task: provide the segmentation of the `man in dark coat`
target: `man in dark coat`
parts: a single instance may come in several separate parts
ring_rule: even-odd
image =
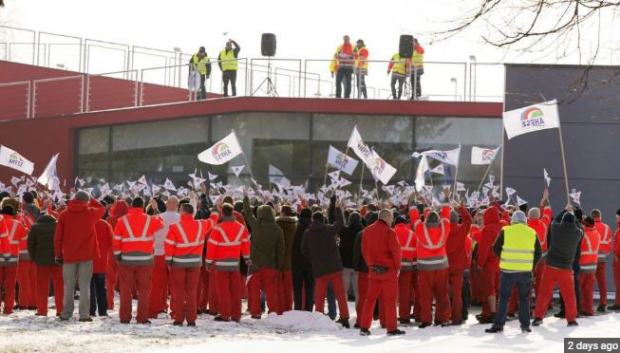
[[[312,214],[312,222],[304,235],[302,242],[302,253],[310,259],[315,280],[315,310],[319,312],[323,313],[325,296],[328,283],[332,284],[338,303],[340,314],[340,318],[337,322],[348,328],[349,326],[349,315],[345,291],[342,279],[342,273],[343,267],[339,252],[337,243],[338,239],[338,234],[343,225],[343,220],[342,209],[335,206],[336,198],[334,195],[330,202],[330,212],[335,212],[335,223],[331,225],[326,224],[324,214],[319,211]]]
[[[55,218],[49,215],[41,215],[31,227],[28,238],[28,251],[32,260],[36,264],[37,284],[37,289],[35,296],[37,307],[36,316],[47,316],[48,304],[49,285],[51,280],[53,284],[56,309],[56,315],[59,317],[63,309],[63,298],[64,292],[63,288],[62,267],[55,262],[54,243],[54,235],[57,222]]]
[[[299,310],[312,311],[314,303],[314,277],[312,273],[312,266],[310,262],[302,253],[302,245],[303,235],[310,225],[312,214],[310,209],[305,208],[300,211],[296,232],[294,236],[292,251],[292,271],[294,299],[294,310]],[[302,288],[305,295],[305,303],[303,301]]]
[[[541,294],[537,295],[534,316],[533,326],[539,326],[546,312],[551,299],[554,286],[557,282],[560,288],[560,292],[565,303],[565,309],[566,319],[569,326],[576,326],[577,307],[575,295],[575,285],[573,277],[573,263],[583,235],[583,231],[577,224],[575,215],[572,212],[572,207],[568,205],[566,211],[562,217],[561,222],[552,224],[548,239],[548,250],[546,258],[546,265],[544,269],[540,290]]]
[[[260,300],[260,293],[261,289],[265,291],[269,312],[282,313],[278,292],[278,282],[279,272],[284,268],[284,240],[282,231],[275,221],[275,211],[269,205],[262,205],[257,208],[257,216],[255,217],[250,207],[249,198],[245,195],[243,203],[243,211],[245,219],[252,231],[250,241],[250,254],[252,262],[249,272],[248,298],[249,306],[252,318],[259,319],[261,315]]]

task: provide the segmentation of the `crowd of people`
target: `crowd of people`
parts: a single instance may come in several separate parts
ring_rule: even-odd
[[[569,204],[554,216],[545,190],[539,207],[511,206],[492,198],[488,204],[469,208],[445,189],[440,205],[413,192],[399,204],[383,201],[346,202],[332,193],[327,202],[300,197],[294,203],[276,197],[264,199],[244,186],[242,194],[211,195],[205,183],[186,197],[159,194],[152,197],[108,194],[95,198],[85,190],[74,191],[66,204],[40,189],[27,191],[18,196],[3,191],[0,195],[0,275],[2,313],[7,316],[15,310],[35,310],[35,315],[47,316],[49,294],[53,292],[57,317],[64,322],[73,318],[75,293],[79,291],[79,321],[92,321],[92,316],[105,316],[114,308],[116,291],[119,297],[118,317],[121,325],[132,322],[132,299],[137,299],[137,324],[149,324],[151,319],[168,313],[173,325],[195,326],[199,315],[212,315],[216,321],[241,321],[245,299],[250,318],[259,320],[265,312],[279,314],[296,309],[324,313],[326,300],[330,318],[348,329],[352,323],[365,336],[376,319],[390,336],[405,333],[397,327],[415,325],[421,329],[431,326],[461,325],[468,320],[470,305],[482,305],[482,312],[476,318],[481,324],[492,324],[485,332],[501,332],[508,317],[518,316],[523,333],[541,324],[552,303],[553,286],[559,284],[562,301],[557,317],[565,317],[569,325],[577,325],[577,315],[594,316],[594,282],[599,286],[600,298],[596,311],[620,310],[620,294],[613,305],[607,307],[606,262],[613,256],[616,286],[620,285],[620,242],[610,227],[601,221],[601,211],[594,209],[589,214]],[[355,300],[355,322],[349,310],[348,300]],[[617,215],[620,230],[620,209]]]
[[[357,98],[368,98],[366,82],[366,76],[368,75],[369,51],[362,39],[358,39],[354,46],[350,40],[350,36],[344,35],[342,44],[337,47],[329,66],[329,70],[336,85],[335,98],[351,98],[352,90],[352,83],[355,78]],[[421,77],[424,73],[424,49],[417,39],[414,39],[412,57],[404,57],[398,52],[391,57],[387,68],[387,74],[391,76],[391,92],[393,100],[400,100],[403,94],[403,88],[409,77],[411,86],[410,100],[418,99],[422,96]],[[224,98],[228,96],[228,85],[231,84],[232,96],[236,96],[236,79],[238,67],[238,55],[241,47],[231,39],[226,42],[225,48],[218,55],[217,61],[222,73]],[[190,60],[190,75],[197,73],[201,81],[197,85],[197,100],[206,99],[207,95],[205,86],[205,82],[210,76],[212,68],[210,60],[204,47],[200,47],[198,51]]]

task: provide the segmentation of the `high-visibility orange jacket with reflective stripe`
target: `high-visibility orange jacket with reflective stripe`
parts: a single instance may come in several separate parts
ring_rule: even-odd
[[[591,273],[596,271],[597,265],[597,260],[600,243],[600,235],[597,229],[593,227],[584,226],[584,235],[581,241],[580,246],[580,256],[579,263],[581,272],[587,272]]]
[[[547,240],[548,226],[543,219],[528,219],[527,225],[531,228],[535,230],[538,240],[540,244],[543,256],[546,255],[548,249]]]
[[[0,266],[2,267],[17,266],[20,249],[20,242],[27,237],[27,231],[22,222],[9,215],[3,215],[2,220],[3,226],[0,226],[0,237],[3,233],[5,235],[1,237],[1,245],[2,243],[0,258]]]
[[[214,213],[208,220],[195,220],[191,214],[182,214],[179,222],[170,226],[164,243],[165,253],[165,259],[167,263],[174,267],[188,268],[193,267],[201,267],[202,263],[202,256],[205,243],[206,235],[216,223],[218,215]]]
[[[446,244],[448,236],[450,232],[450,223],[448,219],[442,217],[438,226],[429,228],[426,224],[419,221],[415,227],[417,250],[417,259],[418,270],[439,270],[448,268],[448,262],[446,250]]]
[[[19,220],[23,225],[26,230],[26,236],[20,240],[19,249],[19,260],[31,260],[27,247],[28,236],[30,229],[35,222],[33,216],[29,214],[22,214],[19,218]]]
[[[612,241],[612,231],[610,227],[599,219],[595,219],[595,226],[598,231],[600,235],[600,245],[598,259],[599,262],[607,262],[607,257],[611,251]]]
[[[241,256],[248,261],[250,253],[249,233],[246,227],[233,219],[229,219],[223,218],[221,223],[214,226],[210,233],[209,239],[207,243],[206,263],[214,266],[216,270],[230,272],[239,270],[239,261]]]
[[[410,224],[400,223],[395,226],[394,230],[397,236],[398,241],[401,247],[401,271],[410,271],[414,269],[417,263],[416,236],[412,229]]]
[[[154,240],[154,233],[164,226],[163,220],[157,216],[150,216],[144,213],[143,208],[130,208],[126,216],[119,218],[115,227],[112,248],[114,255],[121,265],[153,265]]]
[[[354,50],[355,62],[355,67],[360,70],[363,74],[367,74],[368,70],[368,60],[369,52],[367,48],[365,47],[361,47],[363,48],[356,49]]]

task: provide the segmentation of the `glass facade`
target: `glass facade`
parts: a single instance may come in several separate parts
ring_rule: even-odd
[[[501,144],[502,132],[501,119],[491,118],[347,115],[304,113],[253,113],[249,112],[179,119],[168,121],[120,125],[83,129],[78,131],[77,174],[81,177],[95,176],[114,182],[137,179],[144,174],[151,182],[160,183],[169,178],[178,185],[187,183],[189,173],[197,169],[206,177],[208,171],[219,176],[218,181],[239,185],[250,178],[249,171],[246,167],[238,180],[229,167],[248,164],[259,183],[268,185],[268,164],[278,167],[293,184],[299,185],[307,183],[312,190],[323,184],[326,172],[334,170],[326,167],[328,147],[332,145],[344,152],[352,129],[356,124],[365,142],[374,148],[384,159],[398,170],[392,182],[406,180],[411,183],[415,174],[416,162],[411,156],[413,152],[432,148],[446,150],[462,145],[461,162],[458,179],[471,187],[477,187],[487,166],[473,166],[469,163],[471,146],[495,147]],[[235,130],[245,154],[222,166],[205,165],[197,160],[197,154],[228,134]],[[352,176],[345,176],[357,186],[362,180],[366,188],[374,184],[373,176],[359,165]],[[445,175],[433,175],[433,182],[437,185],[450,182],[457,171],[449,167]],[[499,175],[500,163],[497,159],[490,170],[491,174]]]

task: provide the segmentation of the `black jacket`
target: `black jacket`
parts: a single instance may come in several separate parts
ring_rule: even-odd
[[[296,232],[294,236],[292,254],[292,271],[311,271],[312,267],[311,263],[308,258],[305,257],[302,252],[302,242],[304,234],[308,228],[311,222],[311,217],[310,210],[303,210],[300,214]]]
[[[343,267],[337,243],[338,239],[338,234],[342,227],[343,223],[342,210],[336,209],[335,223],[331,225],[323,223],[312,222],[309,227],[305,232],[302,241],[302,254],[311,260],[313,275],[317,278],[326,275],[342,271]]]
[[[39,266],[50,266],[55,265],[54,242],[54,235],[57,223],[56,219],[54,217],[47,215],[42,215],[37,219],[36,223],[32,225],[28,237],[28,251],[32,260]]]
[[[340,237],[339,250],[343,266],[346,268],[354,268],[353,261],[353,249],[355,241],[357,235],[363,228],[361,220],[361,216],[357,213],[353,213],[350,217],[348,226],[344,227],[340,232]]]
[[[363,231],[360,231],[356,236],[353,249],[352,259],[353,267],[357,272],[368,273],[368,268],[364,258],[362,254],[362,241]]]
[[[547,241],[548,245],[548,250],[546,258],[546,265],[563,269],[572,269],[578,252],[583,235],[583,231],[577,223],[573,222],[563,222],[559,223],[556,218],[556,222],[552,223],[550,229]]]

